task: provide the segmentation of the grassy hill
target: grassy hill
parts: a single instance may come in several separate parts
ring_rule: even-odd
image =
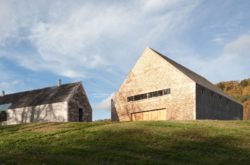
[[[105,164],[109,165],[116,164],[191,164],[226,164],[243,164],[250,165],[250,121],[159,121],[157,122],[126,122],[116,123],[104,122],[82,123],[41,123],[0,127],[0,164],[96,164]]]
[[[235,81],[221,82],[216,85],[226,93],[230,95],[243,104],[244,108],[244,119],[250,119],[250,79],[245,79],[241,81]]]

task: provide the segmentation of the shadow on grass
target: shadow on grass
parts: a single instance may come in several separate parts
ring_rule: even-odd
[[[83,130],[80,132],[73,132],[69,134],[58,135],[54,134],[50,138],[52,143],[47,143],[41,139],[35,139],[34,142],[24,142],[23,147],[18,146],[14,146],[6,152],[0,149],[0,163],[9,164],[108,164],[166,164],[243,164],[250,165],[250,147],[243,146],[248,142],[234,136],[221,134],[215,136],[209,135],[204,129],[197,129],[177,130],[170,132],[158,132],[143,128],[136,127],[134,128],[118,128],[111,129],[109,128],[93,130]]]

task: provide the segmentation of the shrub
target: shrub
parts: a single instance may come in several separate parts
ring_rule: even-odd
[[[248,86],[248,81],[246,80],[242,80],[240,83],[241,86],[244,87]]]
[[[222,90],[226,89],[225,88],[225,84],[222,82],[221,82],[216,85]]]
[[[244,103],[245,101],[250,100],[250,95],[247,95],[240,97],[239,101],[240,99],[240,102]]]

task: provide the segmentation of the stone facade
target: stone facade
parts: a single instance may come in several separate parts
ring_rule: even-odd
[[[184,120],[207,119],[242,119],[242,106],[238,103],[231,100],[223,94],[221,97],[227,99],[229,103],[225,105],[221,103],[219,104],[211,103],[209,99],[203,95],[202,97],[199,92],[199,86],[196,80],[214,90],[218,90],[212,84],[203,78],[191,71],[169,59],[159,54],[155,51],[149,48],[147,48],[140,57],[119,88],[111,100],[111,117],[112,121],[122,121],[145,120]],[[169,89],[170,93],[166,94],[162,94],[162,89]],[[149,95],[154,94],[156,90],[156,96],[152,97]],[[215,97],[215,102],[219,100],[219,98]]]
[[[92,120],[92,110],[87,97],[86,94],[86,93],[82,87],[79,87],[75,93],[69,100],[67,104],[68,104],[68,121],[74,122],[77,121],[82,121],[91,122]]]

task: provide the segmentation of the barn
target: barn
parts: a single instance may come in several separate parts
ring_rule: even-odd
[[[129,121],[152,120],[190,120],[207,119],[228,120],[243,119],[243,108],[240,103],[226,94],[206,79],[174,61],[158,52],[150,48],[146,48],[132,69],[128,74],[126,78],[112,98],[111,103],[111,117],[112,121]]]
[[[3,125],[17,124],[39,122],[71,122],[92,121],[92,110],[85,91],[81,82],[78,82],[66,84],[61,84],[60,80],[56,86],[49,87],[16,93],[10,94],[4,94],[0,98],[0,124]]]

